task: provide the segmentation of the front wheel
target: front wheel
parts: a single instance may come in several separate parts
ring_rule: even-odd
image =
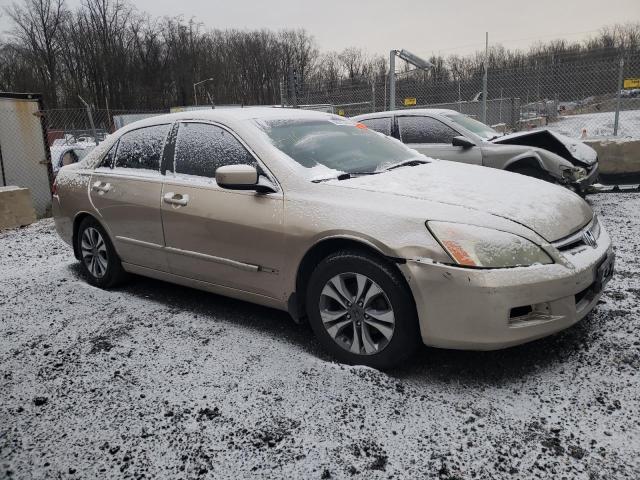
[[[421,341],[415,305],[411,294],[400,274],[388,260],[357,251],[343,251],[332,254],[319,263],[311,277],[307,291],[306,306],[311,325],[322,346],[341,362],[371,366],[377,368],[389,368],[407,359],[416,349]]]

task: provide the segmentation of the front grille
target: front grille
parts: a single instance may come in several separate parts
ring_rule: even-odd
[[[556,241],[551,244],[561,252],[575,249],[579,247],[587,246],[583,236],[586,231],[590,231],[597,242],[600,235],[600,226],[597,218],[595,214],[591,222],[577,232],[570,235],[562,239]]]

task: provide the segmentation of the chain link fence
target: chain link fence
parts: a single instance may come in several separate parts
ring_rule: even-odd
[[[320,104],[332,106],[334,113],[349,116],[392,109],[419,108],[442,108],[455,110],[479,119],[506,131],[516,131],[545,126],[574,138],[599,138],[614,137],[640,139],[640,89],[624,89],[624,79],[640,78],[640,52],[621,56],[617,53],[603,56],[597,59],[583,60],[566,57],[554,61],[508,69],[488,69],[486,117],[482,115],[483,101],[483,73],[482,69],[464,78],[448,70],[403,72],[396,80],[396,105],[389,106],[389,91],[386,79],[355,78],[326,84],[310,83],[294,88],[285,81],[282,90],[282,105],[297,106]]]

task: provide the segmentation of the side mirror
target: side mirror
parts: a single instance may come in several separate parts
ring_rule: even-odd
[[[248,190],[255,189],[258,182],[258,174],[256,168],[250,165],[227,165],[216,168],[215,178],[218,185],[223,188],[237,190]]]
[[[452,139],[452,145],[455,146],[466,148],[470,148],[475,146],[476,144],[467,138],[463,136],[457,136]]]
[[[222,188],[233,190],[254,190],[258,193],[263,194],[276,192],[276,188],[266,179],[262,177],[264,181],[261,182],[256,168],[250,165],[227,165],[219,167],[216,171],[215,178],[218,185]]]

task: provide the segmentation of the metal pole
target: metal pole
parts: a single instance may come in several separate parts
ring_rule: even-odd
[[[487,95],[488,95],[487,91],[488,63],[488,32],[486,32],[486,44],[485,49],[484,68],[483,83],[482,106],[482,122],[486,124],[487,118]]]
[[[78,96],[78,97],[85,106],[86,108],[90,123],[93,134],[94,140],[97,146],[98,142],[97,134],[96,130],[92,115],[91,109],[89,104],[79,95]]]
[[[619,66],[619,72],[616,99],[616,107],[614,123],[614,130],[613,135],[617,136],[618,132],[619,122],[619,118],[621,99],[621,92],[623,85],[624,58],[621,56]]]
[[[284,80],[281,80],[280,83],[280,102],[282,109],[284,106]]]
[[[194,96],[194,100],[195,106],[198,106],[198,102],[197,95],[196,87],[197,83],[194,83],[193,86]]]
[[[389,67],[389,110],[395,110],[395,65],[395,58],[397,51],[395,50],[390,50]]]
[[[376,111],[376,97],[375,78],[372,82],[372,110],[371,108],[372,113]]]

